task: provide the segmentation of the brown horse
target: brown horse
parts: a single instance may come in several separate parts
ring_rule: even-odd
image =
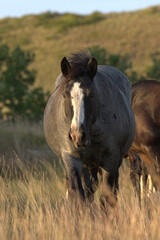
[[[150,174],[153,184],[158,189],[160,185],[159,177],[160,171],[160,82],[152,80],[146,80],[135,83],[132,87],[132,107],[134,112],[136,124],[136,132],[134,140],[128,154],[131,166],[131,173],[130,175],[134,186],[138,192],[140,198],[140,176],[142,176],[142,181],[146,186],[147,178]],[[139,157],[138,152],[142,158]]]

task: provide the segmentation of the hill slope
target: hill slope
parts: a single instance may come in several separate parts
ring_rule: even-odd
[[[60,61],[62,57],[69,54],[77,49],[90,47],[94,45],[98,45],[105,48],[109,54],[119,54],[123,55],[127,53],[131,58],[133,65],[133,69],[140,74],[143,74],[147,66],[151,64],[153,57],[160,57],[160,6],[157,6],[139,11],[124,13],[103,14],[96,12],[87,16],[83,16],[72,14],[65,14],[61,15],[57,13],[52,13],[48,12],[40,15],[30,15],[19,18],[6,18],[0,20],[0,42],[7,44],[11,47],[19,45],[25,50],[30,50],[35,53],[36,57],[35,62],[30,66],[37,70],[37,75],[36,86],[41,86],[45,89],[52,91],[56,77],[60,72]]]

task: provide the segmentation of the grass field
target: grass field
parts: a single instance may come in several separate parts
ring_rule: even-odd
[[[0,123],[0,141],[1,145],[0,154],[0,166],[1,170],[0,181],[0,187],[1,191],[0,198],[0,239],[7,240],[36,239],[40,240],[43,239],[47,240],[82,239],[102,239],[106,240],[131,239],[160,239],[160,193],[151,194],[147,201],[142,204],[141,210],[137,199],[134,195],[129,176],[129,166],[124,162],[120,170],[120,188],[117,205],[114,209],[110,209],[109,217],[106,217],[99,207],[99,203],[100,189],[96,192],[95,201],[90,210],[85,206],[80,209],[78,209],[68,203],[65,198],[65,186],[63,169],[58,162],[56,158],[49,149],[45,141],[43,133],[42,123],[38,124],[18,121],[14,123]]]

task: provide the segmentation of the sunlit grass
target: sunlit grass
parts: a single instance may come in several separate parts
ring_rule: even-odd
[[[140,209],[138,202],[133,193],[131,186],[127,187],[130,183],[124,186],[121,183],[117,206],[113,209],[111,209],[108,217],[107,218],[101,209],[100,210],[98,199],[98,193],[94,203],[92,205],[91,210],[87,207],[83,206],[80,208],[74,207],[74,204],[68,203],[65,199],[65,186],[63,177],[58,175],[51,164],[49,174],[45,174],[46,169],[44,167],[43,171],[38,170],[36,173],[30,169],[24,169],[24,175],[20,178],[14,178],[10,179],[6,177],[1,177],[0,180],[1,187],[0,204],[0,239],[86,239],[158,239],[160,232],[159,226],[160,222],[160,200],[158,194],[151,196],[147,205],[144,206]],[[126,174],[123,169],[121,172],[121,180],[126,179]],[[126,181],[129,181],[128,176]]]
[[[44,138],[42,124],[26,123],[20,122],[13,123],[1,123],[0,130],[1,140],[5,137],[6,144],[12,144],[12,151],[3,144],[3,152],[0,156],[1,169],[0,182],[1,189],[0,200],[0,239],[12,240],[19,239],[27,240],[32,239],[58,240],[71,239],[91,239],[95,240],[100,239],[127,239],[159,239],[160,233],[160,193],[151,194],[142,205],[141,209],[138,202],[134,194],[129,175],[129,169],[128,164],[124,162],[120,170],[120,190],[116,207],[109,210],[108,218],[100,208],[99,197],[101,193],[101,188],[95,193],[95,200],[91,207],[85,206],[78,207],[66,200],[66,191],[64,173],[63,167],[61,165],[51,153],[47,147],[45,140],[41,142],[41,147],[38,148],[39,142],[34,138]],[[19,152],[18,148],[23,149],[24,153]],[[27,134],[31,134],[29,138]],[[28,154],[28,146],[30,150]],[[32,145],[35,140],[36,143]],[[8,151],[8,154],[4,151]]]

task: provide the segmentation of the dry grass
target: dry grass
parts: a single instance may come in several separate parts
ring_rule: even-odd
[[[54,157],[49,151],[45,142],[42,141],[41,148],[38,150],[36,142],[31,149],[29,142],[33,142],[34,136],[44,138],[41,124],[37,125],[25,124],[22,129],[22,123],[12,124],[8,123],[7,131],[10,135],[6,140],[11,145],[10,138],[17,132],[16,144],[14,145],[15,138],[13,138],[12,149],[11,153],[8,158],[12,158],[12,167],[8,168],[4,164],[2,167],[2,173],[0,179],[1,192],[0,197],[0,239],[7,240],[16,239],[20,240],[39,239],[37,240],[45,239],[50,240],[79,239],[113,239],[111,240],[126,239],[160,239],[160,193],[155,193],[150,196],[140,209],[137,199],[134,195],[129,176],[129,168],[125,162],[120,171],[120,189],[117,206],[113,209],[110,209],[109,217],[106,217],[99,207],[99,201],[100,189],[96,194],[94,203],[91,209],[84,207],[78,209],[72,204],[71,206],[65,199],[65,186],[62,168],[59,165]],[[0,141],[6,136],[4,130],[4,124],[0,126]],[[3,146],[3,153],[0,158],[4,162],[8,163],[7,155],[4,154],[5,146]],[[23,154],[17,153],[16,145],[25,149]],[[29,139],[25,132],[33,134]],[[29,145],[30,151],[27,150]]]

